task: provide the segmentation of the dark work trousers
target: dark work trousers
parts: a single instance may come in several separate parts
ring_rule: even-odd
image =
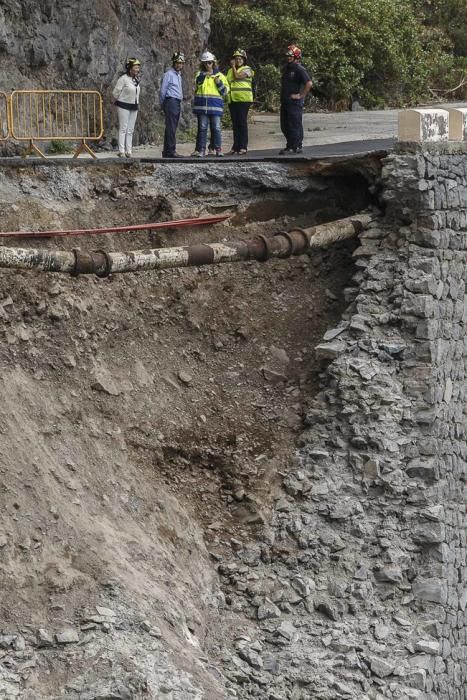
[[[248,146],[248,113],[252,103],[250,102],[233,102],[229,104],[229,108],[232,122],[233,136],[233,143],[232,150],[238,152],[241,150],[247,150]]]
[[[280,114],[280,124],[281,130],[286,139],[286,147],[290,149],[301,148],[303,143],[303,100],[294,100],[290,99],[281,103]]]
[[[162,155],[166,157],[172,157],[176,152],[176,133],[181,111],[181,101],[175,98],[170,97],[166,97],[162,106],[165,117],[165,126],[164,143]]]

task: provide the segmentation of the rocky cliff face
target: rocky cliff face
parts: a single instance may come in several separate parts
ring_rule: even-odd
[[[170,58],[173,50],[184,50],[187,56],[186,77],[186,96],[190,99],[192,79],[200,49],[206,45],[209,32],[210,0],[173,0],[169,2],[156,2],[148,0],[64,0],[0,0],[0,89],[8,92],[20,88],[97,89],[104,95],[106,130],[108,137],[115,120],[112,107],[111,87],[121,73],[126,57],[137,55],[143,62],[142,87],[142,104],[136,130],[136,139],[142,141],[153,140],[157,131],[157,92],[161,76],[170,64]]]

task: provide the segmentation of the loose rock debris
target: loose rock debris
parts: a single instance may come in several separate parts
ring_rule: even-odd
[[[257,568],[283,547],[268,528],[276,499],[282,495],[281,480],[295,462],[295,446],[318,382],[319,364],[312,350],[328,328],[337,325],[346,302],[344,290],[351,285],[353,242],[306,258],[242,266],[147,273],[123,279],[58,279],[34,273],[4,272],[0,279],[2,390],[0,441],[1,507],[0,558],[2,573],[0,660],[0,698],[158,698],[289,697],[291,687],[282,652],[300,636],[300,628],[282,615],[300,605],[312,611],[313,579],[293,575],[283,590]],[[60,204],[60,188],[55,201],[37,196],[25,214],[42,226],[84,226],[89,223]],[[244,224],[238,234],[249,236],[308,223],[302,218]],[[166,239],[159,233],[156,244],[183,244],[188,234],[182,230]],[[70,202],[83,185],[76,180],[64,199]],[[301,523],[291,519],[290,532],[300,538]],[[222,563],[236,551],[242,565]],[[221,226],[209,233],[212,241],[225,234]],[[252,619],[262,623],[261,640],[251,625]],[[296,492],[308,488],[306,479],[298,477]],[[237,592],[223,579],[226,570]],[[252,597],[245,607],[240,591]],[[246,630],[243,638],[235,639],[238,628]],[[114,245],[128,245],[125,236]]]

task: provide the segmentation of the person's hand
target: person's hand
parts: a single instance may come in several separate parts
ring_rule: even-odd
[[[234,58],[230,60],[230,63],[231,67],[235,67],[235,65],[236,63]]]
[[[290,94],[290,98],[294,100],[298,100],[302,99],[302,97],[300,93]]]

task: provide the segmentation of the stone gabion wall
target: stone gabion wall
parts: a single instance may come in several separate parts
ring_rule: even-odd
[[[465,481],[467,452],[465,414],[467,230],[467,151],[453,145],[430,150],[403,148],[385,160],[382,175],[382,198],[386,215],[361,236],[361,245],[355,252],[355,287],[345,290],[350,307],[339,326],[327,332],[317,350],[323,361],[320,392],[312,400],[306,416],[308,428],[301,436],[295,464],[284,469],[283,492],[275,502],[271,524],[259,546],[235,546],[231,558],[219,564],[230,610],[244,613],[252,624],[239,629],[231,655],[225,655],[227,680],[235,697],[291,698],[295,700],[354,698],[359,700],[383,698],[460,699],[467,698]]]
[[[406,420],[418,440],[406,448],[405,472],[414,477],[431,515],[421,512],[422,520],[415,525],[412,540],[421,550],[414,559],[419,570],[411,588],[414,598],[437,622],[434,636],[439,646],[431,660],[423,659],[427,672],[426,688],[433,698],[463,698],[467,696],[466,616],[467,594],[466,543],[466,504],[467,448],[466,397],[467,299],[465,282],[467,278],[467,147],[456,145],[441,147],[437,145],[428,150],[401,154],[389,159],[385,169],[385,197],[390,218],[408,225],[400,227],[398,244],[406,249],[408,262],[401,307],[401,326],[411,335],[414,343],[412,360],[403,367],[405,393],[411,404]]]

